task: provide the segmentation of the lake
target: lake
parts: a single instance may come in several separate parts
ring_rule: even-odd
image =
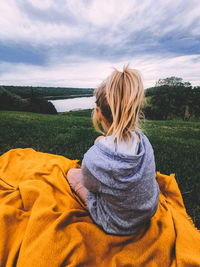
[[[94,96],[92,97],[82,97],[66,99],[58,100],[49,100],[55,107],[58,113],[59,112],[66,112],[74,110],[80,110],[89,109],[93,109],[95,106],[95,98]]]

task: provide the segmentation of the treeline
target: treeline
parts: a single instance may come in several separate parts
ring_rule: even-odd
[[[50,100],[76,97],[85,96],[92,96],[95,89],[91,88],[75,88],[65,87],[67,88],[61,87],[42,87],[22,86],[3,86],[6,90],[10,92],[18,95],[22,97],[23,98],[30,98],[34,96],[36,97],[36,96],[41,98]]]
[[[23,111],[34,112],[38,113],[57,114],[57,112],[53,104],[50,102],[37,96],[32,95],[28,98],[24,98],[21,96],[12,92],[7,90],[4,86],[0,86],[0,110],[4,110]]]
[[[165,79],[159,79],[156,83],[154,87],[145,90],[145,104],[143,108],[143,111],[147,119],[163,120],[176,118],[186,120],[190,120],[191,118],[200,119],[200,86],[194,87],[193,88],[189,82],[183,82],[182,78],[174,77],[170,77]],[[90,88],[80,88],[42,87],[20,86],[0,86],[0,110],[7,110],[26,111],[42,113],[56,114],[57,112],[52,103],[47,101],[47,99],[58,99],[93,95],[94,89]]]
[[[63,99],[76,97],[89,96],[93,96],[94,89],[90,88],[73,88],[51,87],[43,87],[21,86],[0,86],[0,110],[7,110],[24,111],[40,113],[57,114],[57,112],[53,104],[47,100],[59,99]]]
[[[149,119],[164,120],[169,119],[180,118],[184,120],[190,120],[191,118],[198,119],[200,118],[200,86],[194,87],[193,88],[189,82],[183,82],[182,78],[172,77],[167,78],[159,80],[154,87],[146,89],[145,96],[146,103],[145,104],[143,110],[146,118]]]

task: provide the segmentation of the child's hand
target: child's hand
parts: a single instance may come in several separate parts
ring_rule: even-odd
[[[86,202],[86,188],[82,185],[81,180],[81,169],[79,168],[71,168],[67,173],[67,178],[69,183],[71,187],[78,195],[82,200],[85,204]]]
[[[79,183],[80,185],[81,177],[81,169],[79,168],[71,168],[67,173],[67,177],[71,187],[75,190],[75,186],[76,188]]]

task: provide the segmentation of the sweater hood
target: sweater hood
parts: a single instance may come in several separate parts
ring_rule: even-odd
[[[91,173],[103,186],[107,186],[113,189],[122,189],[126,190],[130,185],[132,186],[140,180],[145,172],[151,171],[151,176],[154,175],[155,177],[155,167],[153,150],[151,145],[147,138],[143,133],[137,132],[140,139],[136,155],[128,155],[124,153],[115,152],[111,150],[105,145],[98,141],[88,150],[84,156],[84,162]],[[148,165],[150,166],[149,171],[148,170]],[[143,164],[147,162],[149,164]]]
[[[135,233],[137,231],[154,215],[158,207],[159,189],[155,176],[156,176],[154,155],[152,147],[147,137],[139,131],[137,133],[140,139],[136,155],[129,155],[122,153],[112,151],[102,143],[98,141],[85,153],[82,165],[82,181],[88,190],[87,191],[87,204],[90,214],[93,219],[105,232],[113,234],[123,235]]]

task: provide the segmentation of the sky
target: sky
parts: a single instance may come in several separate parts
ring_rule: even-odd
[[[121,71],[127,63],[131,68],[139,70],[142,76],[145,88],[154,86],[157,80],[173,76],[179,77],[195,86],[200,85],[200,0],[194,0],[122,0],[0,0],[0,85],[7,85],[50,86],[95,88],[116,68]]]

